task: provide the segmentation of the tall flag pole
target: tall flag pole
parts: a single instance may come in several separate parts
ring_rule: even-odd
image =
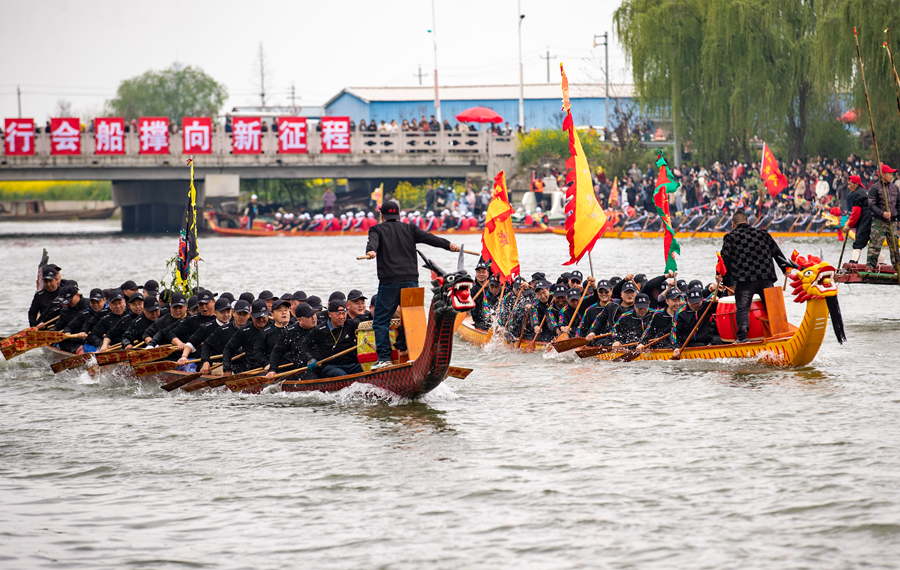
[[[176,261],[176,283],[183,292],[189,288],[190,267],[199,257],[197,243],[196,204],[196,190],[194,184],[194,166],[192,155],[187,162],[190,167],[190,185],[184,217],[180,232],[178,250]]]
[[[566,223],[566,235],[569,246],[570,260],[563,265],[576,264],[585,254],[590,252],[606,228],[607,216],[595,197],[588,163],[573,122],[569,97],[569,85],[562,63],[560,63],[563,110],[566,114],[563,124],[563,130],[568,131],[570,156],[566,163],[567,172],[566,181],[568,187],[566,195],[567,203],[565,207]]]
[[[675,255],[680,255],[680,246],[675,237],[675,233],[671,225],[670,212],[668,194],[676,192],[680,184],[674,181],[668,166],[662,155],[662,151],[658,149],[656,165],[659,169],[658,178],[654,195],[654,201],[658,215],[663,222],[664,238],[665,273],[668,274],[677,271],[677,262]]]
[[[520,267],[516,240],[511,218],[514,210],[509,200],[504,171],[501,170],[495,177],[494,191],[486,213],[486,219],[482,239],[482,256],[485,261],[490,260],[491,269],[502,283],[511,282],[520,272]]]

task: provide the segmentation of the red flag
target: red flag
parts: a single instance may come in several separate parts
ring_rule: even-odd
[[[764,142],[761,165],[761,176],[764,182],[766,188],[772,197],[776,196],[789,185],[787,179],[781,172],[773,154]]]
[[[727,268],[719,252],[717,252],[717,256],[716,273],[722,276],[727,275]]]

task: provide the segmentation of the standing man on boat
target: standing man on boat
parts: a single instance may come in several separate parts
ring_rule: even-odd
[[[856,228],[856,232],[851,259],[851,263],[858,263],[863,248],[868,245],[872,227],[872,215],[868,199],[868,192],[859,175],[853,175],[849,177],[848,189],[850,193],[851,214],[843,229],[844,233],[848,234],[850,229]]]
[[[377,257],[377,272],[379,284],[373,322],[378,360],[371,369],[377,369],[391,364],[391,347],[389,335],[390,321],[399,305],[402,288],[418,288],[418,271],[416,255],[416,243],[423,243],[454,252],[460,251],[460,247],[443,238],[426,232],[414,225],[399,223],[399,205],[393,201],[388,201],[383,206],[380,213],[381,223],[370,228],[368,233],[367,256],[370,260]]]
[[[724,236],[721,256],[727,268],[727,276],[735,285],[735,295],[737,334],[736,343],[747,342],[749,327],[749,312],[753,297],[757,294],[764,303],[764,290],[773,286],[776,279],[773,260],[785,274],[788,267],[798,268],[796,264],[786,259],[774,239],[765,230],[750,227],[747,215],[744,211],[736,211],[732,219],[732,231]]]
[[[885,240],[890,241],[891,237],[890,225],[893,223],[896,231],[896,221],[900,212],[900,189],[894,181],[894,174],[898,171],[883,163],[881,170],[879,180],[871,185],[868,191],[868,202],[873,218],[871,234],[868,246],[866,265],[867,271],[875,271],[877,267],[882,245]],[[896,244],[888,244],[892,266],[897,266],[896,251]],[[885,204],[885,192],[889,203]]]
[[[259,215],[259,210],[257,202],[258,198],[257,194],[252,194],[250,204],[249,202],[244,212],[244,216],[246,220],[246,229],[252,229],[253,220]]]

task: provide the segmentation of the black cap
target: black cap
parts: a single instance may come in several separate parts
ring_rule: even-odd
[[[476,270],[481,269],[489,269],[489,264],[482,259],[479,259],[478,263],[477,263],[475,268]]]
[[[157,297],[153,296],[148,296],[144,298],[143,306],[144,310],[149,311],[155,310],[159,308],[159,303]]]
[[[317,296],[312,296],[307,299],[307,302],[314,310],[319,311],[322,309],[322,304],[321,299]]]
[[[112,289],[107,296],[107,299],[110,303],[117,300],[125,300],[124,292],[120,289]]]
[[[103,290],[98,288],[91,289],[90,296],[89,295],[90,300],[99,301],[103,300],[104,298]]]
[[[136,284],[133,280],[127,280],[127,281],[123,283],[120,287],[123,291],[125,290],[129,290],[138,289],[137,285]]]
[[[637,286],[631,281],[625,281],[621,289],[622,292],[630,291],[634,292],[638,292]]]
[[[346,303],[341,300],[333,300],[329,302],[328,308],[328,312],[337,312],[341,310],[346,310]]]
[[[672,300],[677,299],[681,297],[681,291],[676,287],[671,287],[665,290],[664,296],[668,300]]]
[[[353,289],[349,292],[347,296],[347,301],[355,301],[361,299],[366,300],[366,298],[361,291]]]
[[[182,293],[176,292],[172,292],[170,295],[170,299],[169,304],[174,307],[181,306],[187,306],[187,301],[185,297]]]
[[[215,300],[212,293],[207,290],[201,290],[197,296],[197,303],[207,303]]]
[[[645,274],[638,274],[634,276],[634,281],[642,285],[648,281],[648,280]]]
[[[565,297],[568,292],[568,286],[561,284],[554,284],[550,290],[554,297]]]
[[[649,308],[650,303],[650,299],[648,295],[644,293],[639,293],[635,299],[634,306],[637,308],[642,308],[644,309]]]
[[[567,299],[571,300],[575,299],[576,300],[581,298],[582,292],[577,289],[573,288],[572,288],[568,290],[567,295]]]
[[[687,303],[698,303],[703,301],[704,297],[701,289],[695,288],[689,291],[687,297]]]
[[[399,205],[393,201],[389,201],[384,203],[381,209],[381,214],[385,220],[395,220],[399,219]]]
[[[609,280],[601,279],[597,284],[597,288],[599,289],[603,289],[608,291],[612,291],[613,287]]]
[[[164,287],[160,293],[159,298],[160,303],[170,303],[172,296],[172,292]]]
[[[67,304],[71,301],[74,295],[78,293],[77,287],[69,286],[64,287],[60,288],[58,292],[58,296],[56,300],[57,303],[62,305]]]
[[[269,312],[268,307],[264,299],[261,298],[254,301],[251,306],[251,317],[255,319],[258,318],[269,317]]]
[[[688,291],[688,284],[685,280],[681,279],[683,280],[678,280],[676,284],[678,289],[684,292]]]
[[[537,273],[533,273],[531,277],[532,281],[541,281],[546,279],[545,273],[541,272],[535,272]]]
[[[259,294],[258,299],[260,299],[266,301],[271,300],[275,298],[275,296],[271,291],[267,290],[264,290]]]
[[[565,273],[561,273],[558,282],[561,281],[565,281],[567,282],[571,277],[571,273],[569,272],[563,272]]]
[[[240,294],[239,299],[247,302],[249,306],[255,299],[254,295],[249,292],[245,292]]]
[[[220,298],[224,298],[228,300],[230,302],[234,302],[235,298],[233,294],[229,292],[223,292],[220,296]]]
[[[159,285],[157,281],[153,280],[149,280],[144,284],[143,289],[147,291],[149,294],[154,295],[158,294],[159,290]]]
[[[222,297],[216,301],[214,307],[215,311],[221,311],[230,308],[231,302],[226,297]]]
[[[242,299],[240,299],[235,302],[233,312],[249,313],[251,310],[251,306],[249,301]]]
[[[570,273],[570,280],[576,280],[580,282],[583,281],[583,276],[582,272],[578,270],[575,270]]]
[[[618,276],[613,276],[615,277],[610,278],[609,283],[614,287],[624,280],[622,278]]]
[[[298,305],[295,309],[295,316],[298,318],[307,318],[314,315],[318,312],[308,304],[304,302]]]
[[[274,300],[272,306],[272,310],[274,310],[282,305],[286,306],[290,309],[291,301],[291,295],[288,294],[279,298]]]
[[[695,279],[691,280],[688,284],[688,289],[700,288],[704,287],[702,281]]]
[[[335,291],[330,295],[328,299],[329,303],[332,301],[337,300],[346,300],[346,296],[341,292],[339,291]]]
[[[551,285],[549,282],[544,279],[539,279],[534,285],[534,287],[535,291],[543,289],[545,289],[549,290]]]
[[[305,292],[301,291],[296,291],[291,297],[292,302],[293,301],[298,301],[302,303],[306,301],[307,299],[307,295]]]
[[[143,295],[139,292],[134,292],[136,293],[131,294],[128,300],[129,304],[130,303],[136,300],[140,300],[143,301],[144,299]]]
[[[198,308],[199,304],[199,300],[197,295],[192,295],[187,301],[187,305],[189,310],[192,310]]]
[[[55,265],[46,265],[41,269],[42,275],[42,279],[46,280],[49,279],[55,279],[58,275],[58,271]]]

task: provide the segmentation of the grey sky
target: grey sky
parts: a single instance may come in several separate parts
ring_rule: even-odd
[[[271,75],[269,104],[288,104],[291,83],[295,84],[300,105],[321,104],[347,86],[418,85],[416,73],[421,63],[425,85],[433,84],[432,14],[429,0],[252,2],[227,0],[213,2],[153,1],[0,0],[4,24],[4,54],[0,59],[0,113],[4,117],[17,117],[16,85],[22,85],[22,116],[45,122],[59,99],[69,100],[77,111],[100,110],[104,101],[113,97],[120,80],[179,62],[199,67],[227,86],[230,96],[226,106],[259,104],[257,67],[258,45],[262,41]],[[441,85],[518,84],[517,5],[516,0],[436,0],[439,75]],[[612,30],[612,14],[619,2],[522,0],[525,83],[546,82],[546,61],[540,58],[550,45],[552,82],[559,81],[558,63],[562,59],[571,82],[602,82],[603,47],[592,48],[592,35]],[[613,39],[610,51],[610,75],[613,82],[630,81],[622,51]]]

